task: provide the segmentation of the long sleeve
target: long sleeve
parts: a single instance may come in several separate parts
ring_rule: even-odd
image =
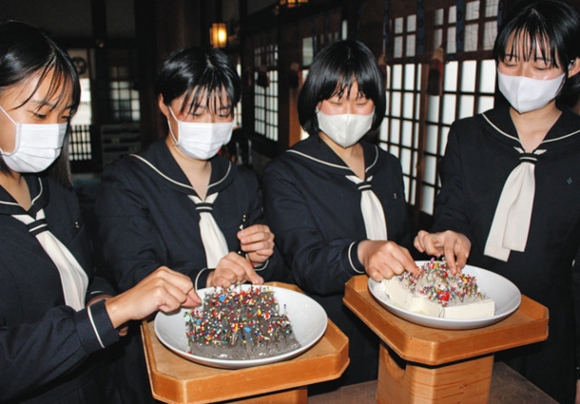
[[[437,196],[433,227],[431,231],[436,232],[450,230],[464,234],[471,239],[471,233],[469,227],[469,221],[466,210],[466,201],[463,187],[461,154],[458,136],[461,136],[457,121],[450,129],[448,140],[444,157],[441,162],[440,176],[442,184],[441,190]]]
[[[119,339],[118,332],[113,328],[105,308],[104,300],[78,312],[67,306],[60,306],[48,310],[42,318],[35,322],[9,326],[0,324],[0,355],[2,366],[0,366],[0,379],[4,381],[0,390],[0,400],[10,399],[37,387],[46,385],[63,375],[72,372],[86,360],[90,354],[110,345]]]
[[[377,147],[362,141],[365,165],[364,189],[347,177],[355,173],[316,135],[299,143],[265,166],[263,180],[265,215],[276,237],[276,243],[296,283],[323,307],[331,320],[349,337],[349,350],[352,360],[345,377],[354,382],[376,377],[379,340],[376,335],[345,307],[343,301],[345,283],[354,276],[364,274],[365,270],[358,258],[358,246],[367,236],[361,205],[362,193],[372,190],[380,203],[386,223],[388,239],[406,246],[410,243],[409,224],[401,169],[398,159]]]
[[[113,328],[105,308],[104,301],[97,302],[88,309],[82,309],[77,312],[66,305],[59,271],[38,240],[21,221],[11,215],[25,213],[4,189],[0,187],[0,277],[0,379],[0,401],[7,399],[19,401],[25,396],[42,403],[49,396],[54,397],[82,389],[90,375],[93,363],[89,355],[119,340],[118,332]],[[85,301],[100,293],[113,294],[113,289],[105,280],[95,277],[91,256],[91,246],[75,195],[72,189],[64,187],[50,178],[43,179],[31,175],[25,176],[33,202],[30,212],[44,209],[48,228],[76,258],[86,272],[90,282]]]
[[[356,250],[358,233],[360,239],[364,238],[360,224],[352,229],[352,237],[340,236],[332,240],[327,240],[317,226],[318,219],[322,216],[329,216],[333,213],[314,206],[315,211],[309,201],[316,196],[302,194],[293,181],[271,166],[264,174],[265,208],[268,221],[271,225],[276,237],[277,244],[280,248],[287,265],[291,268],[294,279],[305,291],[323,294],[337,293],[344,290],[344,283],[353,276],[364,272],[364,268],[357,258]]]
[[[367,237],[360,204],[361,194],[356,184],[344,177],[352,173],[349,169],[337,168],[335,164],[320,164],[320,157],[315,160],[291,153],[285,155],[267,165],[264,174],[265,211],[267,219],[276,235],[276,242],[297,284],[309,292],[321,295],[343,293],[345,283],[353,276],[364,273],[364,268],[358,258],[358,244]],[[373,179],[369,181],[383,208],[387,224],[389,239],[405,246],[410,245],[409,226],[401,170],[398,160],[384,152],[371,148],[367,160],[374,162],[366,174]],[[317,140],[313,138],[307,146],[320,148],[320,144],[311,146]]]
[[[511,118],[508,106],[502,106],[473,117],[460,120],[453,124],[449,135],[446,153],[442,163],[441,176],[443,186],[436,202],[434,231],[443,231],[449,229],[463,233],[472,240],[468,263],[497,273],[513,282],[523,294],[547,307],[550,311],[548,340],[502,354],[502,360],[509,360],[511,356],[523,356],[508,363],[538,386],[556,397],[573,397],[575,382],[575,352],[577,348],[574,330],[576,301],[574,293],[578,285],[578,270],[573,264],[578,255],[580,238],[580,188],[577,180],[580,176],[580,131],[580,117],[569,111],[564,111],[546,134],[533,157],[535,189],[529,230],[524,251],[511,251],[506,262],[485,254],[485,248],[504,187],[513,170],[533,153],[521,154],[522,146],[516,129]]]
[[[133,286],[159,267],[164,266],[188,276],[201,288],[205,287],[208,273],[207,262],[199,227],[200,215],[191,196],[197,195],[163,143],[156,143],[152,150],[141,158],[130,156],[107,168],[102,175],[102,181],[94,209],[99,221],[100,239],[105,261],[113,270],[120,289],[125,290]],[[229,251],[238,252],[240,247],[237,235],[243,216],[247,218],[246,226],[264,222],[258,182],[253,172],[234,166],[218,155],[212,162],[212,173],[208,194],[219,193],[211,207],[211,214],[225,238]],[[276,253],[259,274],[266,280],[284,280],[283,262]]]
[[[102,178],[102,182],[95,208],[99,222],[99,232],[105,263],[113,268],[118,286],[121,291],[128,290],[139,282],[164,263],[158,258],[166,255],[154,224],[149,218],[149,210],[145,200],[142,196],[111,172],[104,172]],[[194,269],[178,268],[174,265],[171,269],[177,270],[195,278]]]

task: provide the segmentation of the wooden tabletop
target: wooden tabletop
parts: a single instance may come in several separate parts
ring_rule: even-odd
[[[349,364],[347,338],[330,319],[325,334],[313,347],[293,359],[261,366],[232,370],[215,368],[195,363],[179,356],[168,349],[157,339],[154,329],[154,321],[143,322],[141,328],[148,371],[154,398],[170,403],[205,403],[231,400],[295,388],[338,378]],[[277,283],[271,285],[296,289],[290,285]]]
[[[485,327],[468,330],[445,330],[427,327],[415,324],[396,316],[383,307],[368,291],[368,278],[365,274],[351,278],[346,285],[344,303],[348,307],[380,337],[382,341],[395,351],[399,356],[408,361],[434,366],[488,354],[515,347],[545,340],[548,335],[548,309],[523,295],[518,309],[511,315],[499,322]]]

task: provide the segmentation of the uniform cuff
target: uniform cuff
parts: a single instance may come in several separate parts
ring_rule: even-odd
[[[207,287],[207,279],[209,275],[214,269],[205,268],[199,271],[194,281],[194,285],[196,292],[198,289],[202,289]]]
[[[258,265],[254,266],[254,270],[257,272],[264,271],[262,270],[266,269],[269,263],[269,259],[264,262]]]
[[[348,257],[350,265],[353,271],[357,274],[365,274],[365,269],[363,265],[359,260],[358,255],[358,245],[361,243],[358,241],[350,244],[348,251]]]
[[[83,310],[78,311],[75,315],[75,323],[83,347],[88,354],[92,353],[111,345],[119,340],[119,335],[117,330],[113,327],[105,306],[105,300],[101,300]]]

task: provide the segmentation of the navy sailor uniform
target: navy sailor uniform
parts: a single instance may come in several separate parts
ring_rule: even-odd
[[[200,218],[205,213],[211,214],[224,237],[229,251],[240,251],[239,241],[236,236],[245,214],[246,220],[245,226],[264,222],[259,185],[253,172],[243,167],[239,167],[218,155],[211,159],[211,174],[206,200],[199,203],[198,196],[169,150],[163,138],[153,143],[145,150],[136,155],[129,155],[106,167],[101,178],[101,184],[95,203],[95,211],[99,224],[99,238],[104,261],[114,274],[119,289],[123,291],[131,288],[160,266],[166,266],[191,278],[197,288],[205,288],[210,269],[200,230]],[[126,386],[121,394],[130,398],[138,397],[140,403],[153,402],[148,379],[138,325],[132,329],[124,348],[118,354],[119,360],[115,364],[117,377]],[[284,281],[290,278],[277,251],[257,272],[267,281],[275,280]],[[213,203],[209,202],[216,193],[217,197]],[[210,263],[216,259],[210,257]]]
[[[264,173],[264,191],[266,216],[276,237],[275,241],[296,283],[323,306],[331,319],[349,338],[349,348],[351,363],[342,380],[345,385],[376,378],[379,340],[342,302],[345,283],[353,276],[363,274],[365,269],[356,255],[359,242],[368,239],[361,207],[361,193],[370,187],[380,201],[386,222],[388,238],[409,248],[411,241],[401,168],[397,158],[372,144],[362,141],[365,163],[365,181],[358,184],[346,177],[355,174],[318,136],[311,137],[295,145],[280,156],[266,165]]]
[[[11,215],[28,215],[35,217],[37,212],[43,209],[46,216],[42,227],[47,228],[68,249],[85,271],[90,282],[86,296],[86,300],[100,294],[114,294],[114,290],[104,280],[95,276],[92,260],[90,243],[74,191],[63,186],[51,179],[41,179],[35,175],[25,175],[32,201],[32,207],[26,211],[0,186],[0,302],[0,378],[3,382],[0,391],[0,402],[19,403],[54,403],[58,402],[99,403],[100,390],[94,379],[94,362],[89,359],[91,354],[112,344],[119,339],[118,333],[112,326],[103,301],[77,311],[66,305],[59,272],[56,267],[35,236],[35,231]]]
[[[474,117],[460,120],[452,125],[441,170],[442,189],[436,200],[434,231],[453,230],[464,234],[473,242],[468,263],[496,272],[514,282],[523,294],[545,305],[549,310],[549,336],[547,341],[520,348],[498,355],[535,384],[562,403],[573,402],[575,391],[575,361],[573,296],[571,267],[580,242],[580,117],[565,109],[534,153],[522,154],[521,145],[507,107],[499,107]],[[535,192],[524,251],[510,250],[506,260],[486,255],[486,247],[498,201],[510,173],[524,160],[534,165]]]
[[[95,209],[99,222],[99,230],[105,261],[112,267],[121,290],[127,290],[162,265],[191,277],[199,288],[205,288],[208,273],[207,262],[199,226],[200,212],[209,211],[225,238],[229,251],[239,251],[239,241],[236,236],[245,214],[247,219],[246,226],[264,222],[259,185],[253,172],[243,167],[239,167],[219,155],[210,160],[212,170],[207,195],[219,194],[213,203],[196,205],[192,196],[198,196],[168,149],[164,138],[155,142],[146,150],[137,155],[126,156],[104,170]],[[275,253],[262,268],[256,268],[265,280],[284,280],[284,270],[281,259]]]

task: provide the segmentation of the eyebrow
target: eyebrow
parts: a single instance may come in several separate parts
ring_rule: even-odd
[[[229,111],[233,108],[232,107],[231,104],[225,105],[220,105],[215,109],[210,106],[209,108],[206,103],[203,105],[198,105],[193,107],[189,113],[195,113],[198,111],[206,111],[210,113],[214,112]]]
[[[553,62],[553,61],[550,57],[545,58],[542,56],[537,54],[533,56],[534,57],[527,60],[529,60],[533,59],[535,61],[542,61],[548,64],[554,63]],[[504,59],[502,60],[509,59],[514,59],[519,60],[521,56],[511,53],[507,54],[506,53]]]
[[[519,56],[516,54],[510,53],[506,53],[504,58],[512,58],[519,59]]]
[[[58,100],[56,103],[47,101],[46,99],[41,99],[43,100],[37,99],[32,99],[28,102],[30,102],[38,105],[38,108],[43,108],[41,107],[48,106],[52,110],[56,109],[59,103]],[[70,104],[64,107],[64,109],[73,109],[74,104]]]

